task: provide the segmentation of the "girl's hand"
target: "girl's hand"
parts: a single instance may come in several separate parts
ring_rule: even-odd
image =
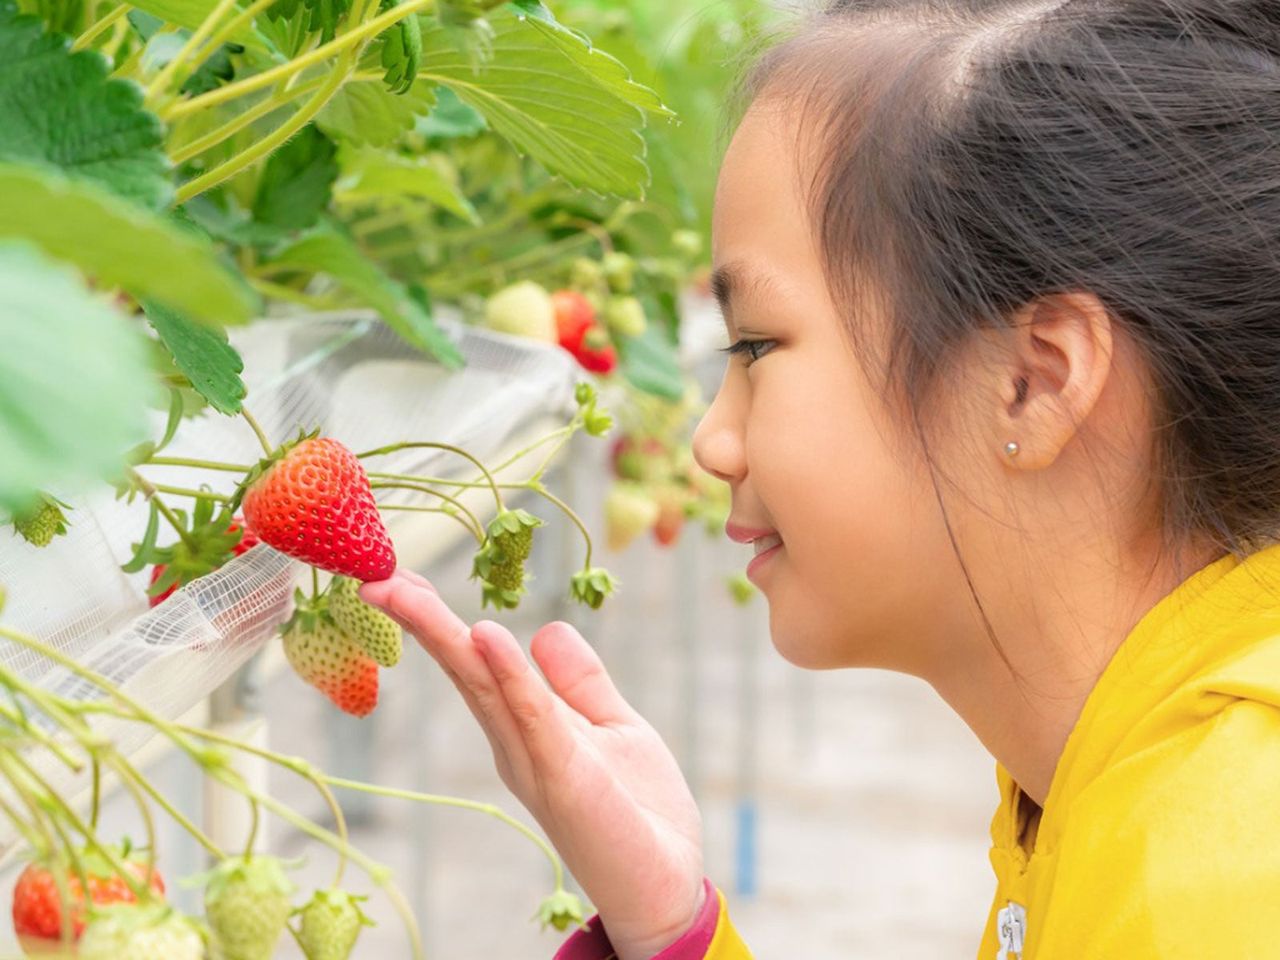
[[[622,699],[596,653],[573,627],[559,621],[545,625],[534,635],[530,649],[546,681],[531,666],[515,638],[499,624],[484,620],[469,627],[446,606],[428,580],[400,569],[389,580],[364,584],[359,595],[399,621],[439,663],[458,689],[488,737],[502,781],[535,817],[600,915],[619,960],[645,960],[663,949],[688,931],[704,901],[700,815],[675,760],[656,732]]]

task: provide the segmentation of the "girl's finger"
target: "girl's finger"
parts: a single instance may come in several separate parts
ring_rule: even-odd
[[[434,591],[401,577],[393,577],[382,591],[371,591],[381,607],[407,629],[433,657],[449,677],[482,727],[497,755],[499,751],[517,778],[527,775],[529,766],[516,719],[512,716],[499,685],[484,658],[472,643],[469,628]]]
[[[530,663],[514,636],[502,626],[492,621],[479,621],[472,627],[471,636],[486,661],[522,736],[524,745],[535,768],[544,770],[558,767],[571,752],[573,735],[564,715],[557,711],[558,703],[554,695]]]
[[[554,692],[572,708],[593,724],[600,725],[635,721],[639,717],[618,691],[597,653],[571,624],[557,621],[544,625],[534,636],[531,643],[531,653]]]

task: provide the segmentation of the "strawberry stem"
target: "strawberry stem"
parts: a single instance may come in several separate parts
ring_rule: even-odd
[[[363,458],[387,454],[403,449],[429,448],[441,450],[452,453],[469,461],[480,470],[493,494],[497,505],[498,511],[502,512],[505,508],[499,488],[490,472],[479,459],[468,452],[456,446],[440,442],[420,441],[416,442],[404,442],[393,444],[358,454],[358,458]]]
[[[442,507],[429,507],[414,505],[392,504],[381,504],[378,509],[385,511],[396,511],[438,513],[452,518],[464,527],[468,535],[475,537],[477,532],[468,521],[452,510]],[[482,537],[476,542],[483,543]]]
[[[252,468],[246,465],[232,464],[219,461],[215,461],[177,457],[169,457],[155,456],[146,461],[146,465],[167,466],[181,466],[247,474]]]
[[[198,499],[204,499],[224,503],[230,503],[232,499],[230,496],[209,491],[201,491],[158,484],[153,484],[155,492],[176,496],[183,496]]]
[[[483,529],[475,515],[463,504],[458,500],[444,493],[427,486],[409,482],[388,483],[380,482],[372,482],[371,489],[402,489],[425,493],[437,497],[453,506],[470,520],[471,531],[479,543],[483,543],[484,537]]]
[[[101,800],[101,762],[96,750],[92,754],[92,790],[90,812],[90,829],[96,833],[99,821]]]
[[[240,410],[241,415],[253,430],[257,437],[267,457],[271,457],[274,452],[274,448],[270,443],[264,431],[257,420],[250,412],[247,407],[242,406]]]
[[[541,481],[530,481],[525,486],[554,504],[577,526],[585,541],[586,550],[583,568],[585,570],[590,568],[593,548],[592,539],[588,530],[581,518],[569,505],[549,491]]]
[[[174,529],[182,541],[194,551],[199,548],[180,520],[164,502],[159,498],[157,488],[134,469],[128,467],[128,475],[135,486],[140,490],[149,501],[154,502],[159,512]]]

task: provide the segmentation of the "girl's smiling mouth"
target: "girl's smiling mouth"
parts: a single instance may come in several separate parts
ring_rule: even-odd
[[[754,529],[741,526],[730,521],[726,525],[726,535],[737,543],[751,543],[756,554],[746,567],[746,575],[750,579],[759,568],[783,546],[783,540],[776,531],[764,529]]]

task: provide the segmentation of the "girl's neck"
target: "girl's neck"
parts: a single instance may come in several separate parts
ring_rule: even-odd
[[[1036,582],[1006,594],[1010,598],[1032,597],[1031,602],[989,603],[984,593],[984,608],[1006,656],[1022,679],[1015,677],[990,640],[985,627],[964,632],[965,656],[950,658],[936,675],[923,676],[963,719],[1027,795],[1041,807],[1046,803],[1058,762],[1087,699],[1113,655],[1144,615],[1186,578],[1221,555],[1211,548],[1183,552],[1181,560],[1154,554],[1109,567],[1059,559],[1034,568]],[[1107,577],[1080,572],[1106,569]]]

